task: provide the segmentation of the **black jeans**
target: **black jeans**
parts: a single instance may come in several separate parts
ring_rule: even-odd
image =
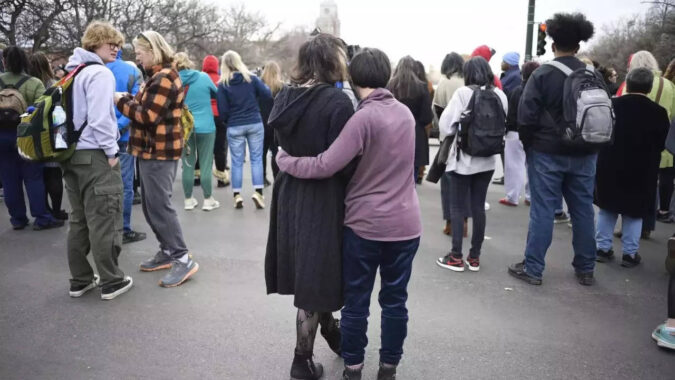
[[[43,169],[43,176],[46,192],[45,197],[51,199],[51,207],[47,201],[46,202],[47,208],[53,213],[58,213],[61,209],[64,185],[63,184],[63,177],[61,167],[49,167],[45,166]]]
[[[668,318],[673,319],[675,319],[675,273],[671,273],[669,282],[668,295]]]
[[[494,172],[494,170],[469,175],[462,175],[455,172],[450,172],[450,198],[451,224],[454,226],[462,226],[465,217],[472,216],[473,227],[471,243],[472,245],[469,255],[472,258],[479,258],[484,237],[486,220],[485,209],[485,201],[488,187]],[[452,237],[452,252],[455,256],[462,257],[462,243],[463,235],[460,233],[454,233]],[[467,210],[467,196],[469,199],[469,210]]]
[[[660,205],[659,210],[663,212],[668,212],[670,207],[671,198],[673,194],[674,187],[675,173],[675,167],[668,168],[663,168],[659,170],[659,197]]]
[[[227,166],[227,158],[228,146],[227,141],[226,126],[222,123],[219,122],[217,118],[214,118],[216,126],[216,135],[214,147],[214,159],[217,170],[222,172],[226,170]]]
[[[265,132],[263,146],[263,175],[266,181],[267,179],[267,159],[268,151],[272,153],[271,163],[273,175],[275,179],[279,170],[276,162],[275,157],[278,151],[278,147],[274,140],[274,131],[271,127],[265,126]]]
[[[381,286],[378,299],[382,309],[381,318],[381,339],[380,362],[395,365],[399,363],[403,350],[403,343],[407,335],[408,312],[406,305],[408,295],[407,288],[412,269],[412,262],[419,246],[420,237],[403,241],[375,241],[362,238],[349,228],[344,226],[343,245],[343,268],[344,304],[341,314],[340,328],[342,335],[342,356],[346,365],[356,365],[364,362],[365,348],[368,341],[366,333],[368,321],[370,301],[378,266],[380,270]]]

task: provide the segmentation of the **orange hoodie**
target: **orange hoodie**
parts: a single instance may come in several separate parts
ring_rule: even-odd
[[[211,55],[207,55],[204,59],[202,65],[202,71],[208,74],[211,79],[216,86],[218,86],[218,82],[220,78],[219,69],[219,65],[217,57]],[[213,113],[215,117],[219,117],[217,103],[216,99],[211,99],[211,104]]]
[[[471,57],[478,57],[478,56],[482,57],[487,61],[489,62],[492,57],[492,50],[486,45],[481,45],[475,49],[471,55]],[[499,79],[496,75],[493,75],[494,79],[494,84],[497,88],[502,89],[502,85],[500,80]]]

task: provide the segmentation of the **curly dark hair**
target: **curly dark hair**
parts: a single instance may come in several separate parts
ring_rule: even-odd
[[[442,63],[441,69],[441,73],[449,79],[455,74],[463,78],[463,70],[464,60],[457,52],[452,52],[446,55]]]
[[[594,34],[594,27],[592,23],[586,19],[586,16],[580,13],[557,13],[550,19],[546,21],[547,33],[553,40],[559,50],[564,51],[572,51],[578,48],[579,42],[589,40]]]
[[[297,84],[303,84],[310,81],[321,83],[333,84],[347,80],[346,53],[343,48],[344,46],[343,42],[330,34],[321,33],[302,44],[299,50],[297,61],[291,76],[292,83]]]

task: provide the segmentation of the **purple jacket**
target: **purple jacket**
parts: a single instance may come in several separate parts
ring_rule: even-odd
[[[361,158],[356,170],[347,187],[345,202],[346,207],[344,224],[364,239],[380,241],[402,241],[420,237],[422,228],[420,209],[412,174],[415,146],[415,120],[407,107],[395,99],[387,89],[377,89],[361,102],[357,110],[328,150],[315,157],[291,157],[281,150],[276,158],[280,169],[297,178],[329,178],[357,157]]]

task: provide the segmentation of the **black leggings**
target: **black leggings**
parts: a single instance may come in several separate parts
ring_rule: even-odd
[[[674,187],[675,173],[675,167],[668,168],[663,168],[659,170],[659,198],[660,203],[659,210],[663,212],[669,211],[670,206],[671,198],[673,194]]]
[[[61,207],[63,194],[63,179],[62,172],[60,167],[44,167],[43,172],[43,177],[46,191],[45,195],[47,208],[53,213],[61,211]],[[51,207],[49,201],[49,200],[51,200]]]
[[[463,226],[465,217],[472,216],[473,227],[471,244],[473,244],[468,255],[472,258],[477,258],[480,256],[482,244],[484,239],[486,221],[485,208],[485,201],[487,192],[494,170],[469,175],[461,175],[454,172],[450,172],[450,197],[451,225],[456,226]],[[463,237],[462,233],[453,233],[452,238],[452,253],[456,256],[462,256],[462,241]]]
[[[214,158],[216,169],[221,172],[226,170],[227,166],[227,156],[228,148],[226,132],[226,126],[222,123],[219,122],[217,118],[215,118],[216,130],[216,135],[214,147]]]
[[[674,273],[670,275],[670,276],[668,292],[668,318],[671,319],[675,319],[675,273]]]

